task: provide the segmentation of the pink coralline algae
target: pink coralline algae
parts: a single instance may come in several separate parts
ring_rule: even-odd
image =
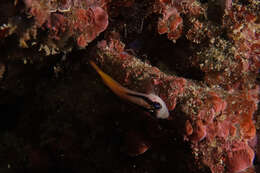
[[[165,9],[163,18],[160,19],[158,23],[158,30],[159,34],[163,34],[168,33],[168,38],[172,40],[176,40],[181,36],[182,28],[182,19],[179,14],[175,8],[168,8],[170,9]]]
[[[158,69],[137,59],[133,56],[124,51],[124,44],[116,39],[110,38],[110,41],[103,41],[98,44],[97,54],[96,59],[105,71],[112,75],[115,79],[129,88],[145,92],[147,89],[147,80],[155,81],[154,86],[156,92],[166,103],[169,109],[181,112],[186,115],[187,119],[183,126],[185,130],[185,140],[190,141],[195,159],[200,163],[208,166],[212,172],[239,172],[251,167],[254,157],[254,151],[249,145],[250,141],[255,138],[256,130],[253,121],[253,115],[257,108],[259,89],[257,86],[247,91],[235,91],[231,93],[219,88],[210,88],[202,86],[186,79],[175,76],[170,76],[165,74]],[[120,69],[121,73],[115,73],[114,68]],[[175,106],[180,102],[182,103],[180,107]],[[172,118],[175,116],[171,114]]]
[[[203,14],[203,10],[195,0],[178,0],[174,1],[168,0],[156,0],[154,6],[154,11],[158,13],[163,15],[163,17],[159,18],[158,25],[158,32],[159,34],[163,34],[167,33],[169,39],[175,42],[176,40],[182,36],[183,26],[183,18],[180,16],[181,14],[189,16],[198,16],[202,14]]]
[[[201,120],[197,120],[195,123],[195,127],[193,133],[189,133],[191,132],[189,131],[187,131],[187,134],[191,135],[192,134],[191,139],[195,141],[199,141],[203,140],[206,136],[207,134],[206,127]]]
[[[229,36],[235,43],[235,47],[237,51],[235,55],[236,59],[244,59],[244,61],[249,65],[243,65],[244,69],[242,70],[246,71],[257,72],[260,67],[260,57],[259,59],[260,54],[259,50],[260,46],[260,25],[258,19],[259,21],[259,14],[258,14],[252,10],[259,6],[253,7],[254,3],[252,5],[247,7],[239,5],[233,5],[231,9],[226,13],[228,13],[226,19],[225,21],[224,19],[224,26],[227,26],[229,30],[230,31]],[[234,26],[230,26],[230,23],[234,24],[232,25]]]
[[[255,92],[249,93],[246,91],[242,91],[231,94],[225,94],[221,99],[220,94],[213,92],[209,92],[207,97],[202,100],[198,98],[196,98],[194,103],[199,109],[198,113],[194,114],[192,109],[187,113],[192,115],[189,121],[194,122],[193,129],[193,133],[191,133],[190,126],[191,123],[186,123],[186,133],[189,140],[193,141],[195,150],[195,148],[200,152],[195,152],[204,154],[203,163],[209,166],[213,172],[223,172],[226,170],[219,164],[216,163],[220,161],[226,164],[228,168],[232,172],[239,172],[251,166],[254,158],[254,153],[248,144],[251,140],[255,139],[256,131],[253,121],[253,114],[257,108],[257,104],[256,99],[259,93],[259,87],[255,87]],[[242,149],[235,149],[238,144],[245,147]],[[184,111],[188,109],[188,107],[184,106]],[[225,157],[225,152],[230,153]]]
[[[79,47],[83,48],[89,44],[92,41],[102,32],[107,28],[108,24],[108,15],[106,11],[106,1],[80,1],[74,0],[52,1],[38,0],[34,1],[26,0],[24,2],[26,6],[27,12],[28,15],[33,17],[36,27],[48,32],[48,40],[45,42],[51,47],[55,46],[62,49],[68,42],[70,38],[73,38]],[[23,38],[24,42],[31,38]],[[29,32],[30,28],[26,31]]]
[[[78,20],[74,20],[71,24],[74,26],[73,29],[76,32],[81,33],[79,37],[77,38],[77,42],[80,47],[84,47],[90,42],[95,39],[97,35],[101,32],[105,30],[108,25],[108,17],[106,12],[100,7],[95,7],[93,8],[88,9],[90,10],[80,9],[76,10],[75,12],[75,16],[76,16]]]
[[[249,90],[254,87],[255,80],[260,66],[259,50],[260,40],[259,34],[260,32],[259,17],[259,7],[254,0],[247,5],[242,5],[235,1],[226,1],[227,5],[224,11],[221,25],[214,27],[209,27],[206,22],[202,22],[200,27],[195,31],[193,33],[193,38],[199,38],[198,33],[200,28],[205,28],[202,26],[206,26],[207,30],[205,33],[209,39],[209,47],[197,52],[197,55],[193,56],[193,61],[194,65],[199,67],[205,74],[204,81],[210,85],[219,85],[227,90],[231,92],[235,90]],[[223,39],[215,34],[222,33],[227,31],[227,38]]]
[[[231,150],[232,151],[228,152],[228,156],[227,163],[229,167],[230,172],[240,172],[245,170],[248,166],[252,164],[254,157],[254,152],[249,146],[239,143],[237,143],[233,145]]]
[[[169,39],[175,41],[182,36],[184,36],[190,41],[194,43],[194,49],[199,49],[196,47],[201,47],[200,51],[195,51],[195,54],[191,58],[191,62],[195,67],[200,69],[204,74],[204,80],[208,85],[213,86],[218,85],[231,92],[235,90],[249,90],[253,88],[258,71],[260,67],[260,60],[259,55],[260,41],[259,8],[259,3],[256,1],[251,1],[246,5],[237,0],[235,1],[225,0],[205,3],[203,4],[194,0],[157,0],[154,6],[155,11],[163,16],[159,18],[158,27],[158,32],[161,34],[167,33]],[[201,46],[202,42],[208,44],[208,46]],[[220,36],[220,35],[226,34],[225,38]],[[205,17],[211,20],[203,20]]]

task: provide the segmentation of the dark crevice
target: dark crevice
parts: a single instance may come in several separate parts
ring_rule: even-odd
[[[187,39],[182,37],[178,39],[176,43],[174,43],[168,39],[166,35],[154,35],[147,33],[139,37],[135,40],[128,44],[128,46],[138,52],[136,56],[145,61],[147,57],[151,64],[155,66],[160,67],[160,63],[164,63],[168,70],[169,70],[178,76],[183,77],[189,79],[201,81],[204,75],[200,70],[192,66],[189,62],[190,62],[189,58],[190,58],[193,52],[191,49],[190,43]]]
[[[189,63],[194,51],[193,47],[195,47],[191,42],[184,37],[179,38],[175,44],[167,38],[167,34],[161,35],[157,34],[157,27],[158,15],[152,15],[144,20],[144,23],[142,33],[133,33],[128,36],[126,41],[122,41],[126,44],[126,50],[130,49],[133,54],[138,58],[144,61],[148,61],[154,66],[160,68],[160,64],[163,63],[167,70],[181,77],[194,80],[201,81],[203,80],[204,74],[200,69],[196,68]],[[156,22],[150,22],[154,20]]]

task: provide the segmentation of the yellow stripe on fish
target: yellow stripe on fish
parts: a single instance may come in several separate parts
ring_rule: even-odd
[[[128,101],[138,105],[144,108],[148,111],[153,114],[158,118],[165,119],[169,117],[169,112],[163,100],[158,96],[154,94],[145,94],[130,90],[126,88],[121,85],[107,74],[102,71],[92,60],[88,61],[90,62],[91,66],[95,69],[102,79],[105,84],[117,95],[121,98]]]

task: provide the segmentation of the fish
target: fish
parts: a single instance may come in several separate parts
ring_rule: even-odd
[[[147,94],[131,90],[125,87],[120,84],[107,74],[100,69],[91,59],[89,62],[92,67],[94,68],[101,78],[106,86],[116,95],[122,99],[135,104],[142,107],[152,115],[159,119],[165,119],[169,118],[169,111],[164,101],[157,95],[153,93]]]

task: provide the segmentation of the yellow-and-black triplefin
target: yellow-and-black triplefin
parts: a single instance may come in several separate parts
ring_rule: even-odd
[[[118,96],[123,99],[138,105],[142,107],[158,118],[163,119],[165,119],[169,117],[169,112],[165,103],[160,97],[154,94],[146,94],[133,91],[124,87],[116,81],[113,79],[107,74],[102,71],[94,62],[90,60],[89,63],[90,61],[91,66],[95,69],[102,79],[105,84]]]

